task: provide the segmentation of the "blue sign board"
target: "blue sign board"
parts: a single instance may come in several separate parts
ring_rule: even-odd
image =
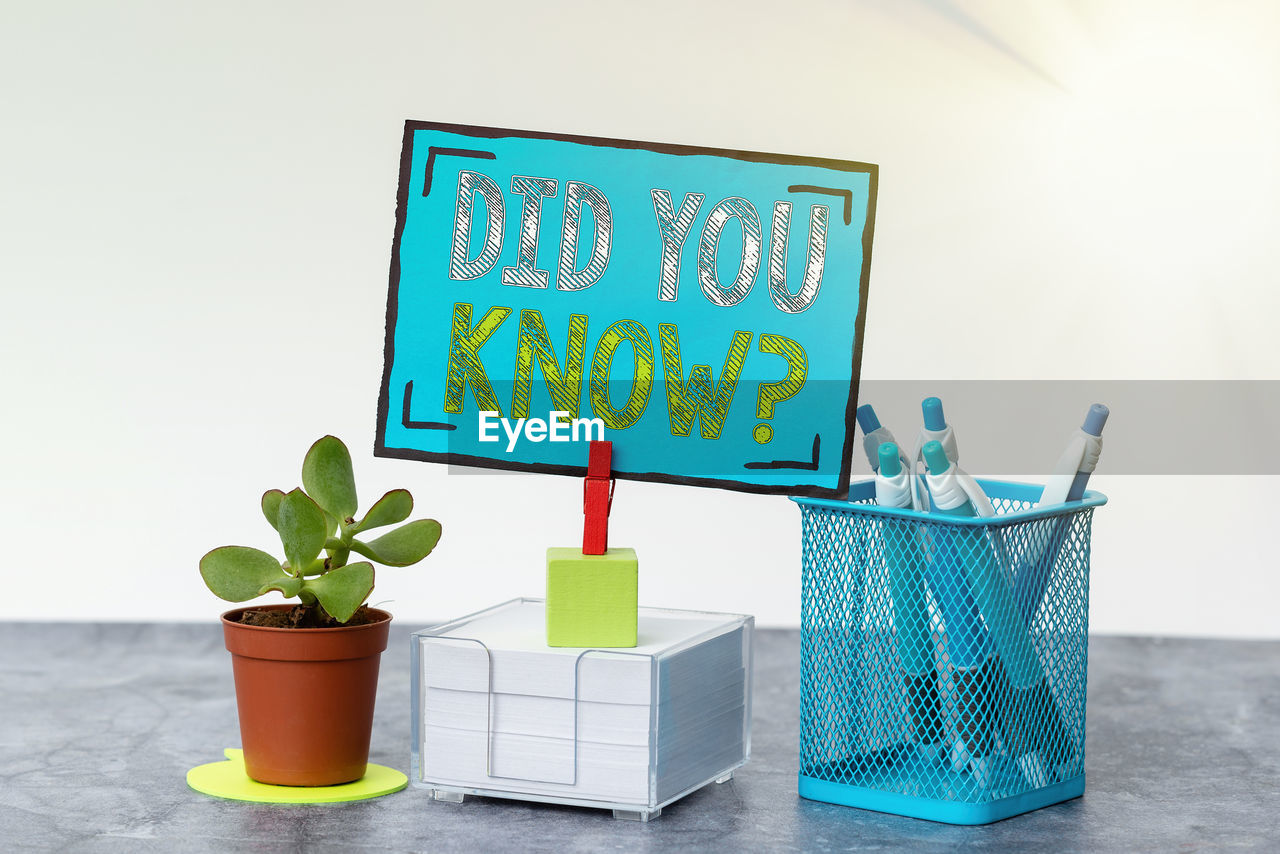
[[[384,372],[378,411],[377,455],[522,471],[585,475],[588,438],[612,440],[614,476],[758,492],[837,497],[847,491],[868,283],[877,182],[877,166],[857,162],[410,121],[405,126],[388,304]]]

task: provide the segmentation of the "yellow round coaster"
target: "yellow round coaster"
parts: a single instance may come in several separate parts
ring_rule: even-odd
[[[333,803],[373,798],[399,791],[407,786],[407,776],[400,771],[372,763],[368,764],[365,776],[358,780],[344,784],[320,787],[299,787],[270,785],[255,781],[248,777],[244,767],[242,750],[229,748],[224,750],[227,760],[198,766],[187,772],[187,783],[193,789],[202,793],[222,798],[263,803]]]

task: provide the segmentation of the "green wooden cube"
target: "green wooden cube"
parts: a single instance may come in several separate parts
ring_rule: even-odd
[[[575,548],[548,548],[547,554],[546,630],[548,647],[620,648],[637,646],[638,562],[635,550],[628,548],[609,548],[604,555],[587,555]]]

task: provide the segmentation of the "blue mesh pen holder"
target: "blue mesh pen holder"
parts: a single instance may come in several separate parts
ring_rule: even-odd
[[[1090,530],[1093,509],[1107,501],[1102,494],[1087,491],[1082,501],[1035,509],[1042,487],[1001,481],[979,481],[997,511],[995,517],[977,519],[884,508],[875,505],[873,481],[852,484],[848,502],[795,497],[802,514],[802,624],[799,794],[805,798],[956,824],[985,824],[1083,794]]]

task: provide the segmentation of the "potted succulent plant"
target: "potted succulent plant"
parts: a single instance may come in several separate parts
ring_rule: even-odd
[[[200,561],[200,573],[211,591],[228,602],[244,602],[274,591],[300,602],[235,609],[222,614],[225,643],[232,656],[244,760],[249,777],[264,783],[295,786],[335,785],[361,778],[366,770],[380,654],[386,647],[391,614],[365,605],[374,585],[374,563],[405,567],[424,559],[437,544],[442,529],[436,520],[424,519],[403,524],[414,508],[410,492],[399,488],[386,493],[357,520],[358,504],[350,453],[339,439],[326,435],[311,446],[302,464],[302,489],[266,491],[261,498],[262,513],[279,534],[285,559],[245,546],[225,546],[209,551]],[[366,531],[392,525],[399,525],[374,539],[362,539]],[[367,560],[348,562],[353,553]]]

